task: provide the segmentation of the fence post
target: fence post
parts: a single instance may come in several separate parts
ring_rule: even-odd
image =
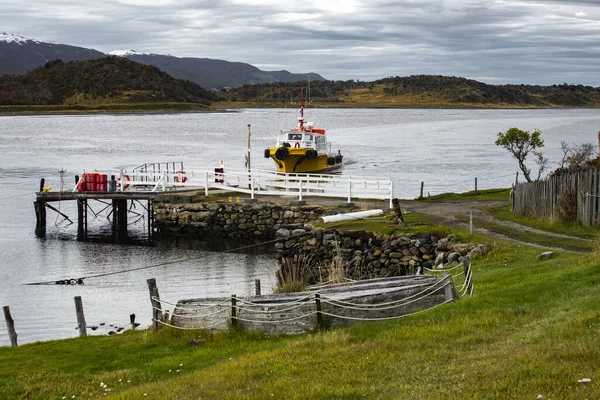
[[[470,256],[465,256],[463,260],[464,271],[465,279],[465,283],[467,286],[467,292],[470,295],[474,294],[473,293],[473,285],[472,278],[471,263],[469,257]]]
[[[473,236],[473,214],[472,209],[470,212],[469,227],[470,236]]]
[[[419,199],[423,199],[423,198],[424,182],[421,182],[420,193]]]
[[[162,313],[160,310],[159,312],[160,308],[159,296],[157,287],[154,287],[153,290],[151,299],[152,309],[152,329],[155,334],[158,330],[159,326],[158,320],[162,317]]]
[[[475,194],[478,194],[478,186],[477,177],[475,177]]]
[[[348,193],[348,198],[347,203],[351,203],[352,187],[352,182],[353,181],[349,180]]]
[[[261,296],[261,283],[260,279],[255,279],[255,295],[257,296]]]
[[[518,177],[519,173],[517,170],[516,174],[515,185],[518,185]]]
[[[238,327],[237,326],[237,308],[236,306],[237,302],[236,295],[232,293],[231,300],[231,326],[234,328]]]
[[[323,331],[323,321],[321,305],[320,299],[320,295],[319,293],[315,293],[315,301],[317,316],[317,327],[319,331]]]
[[[299,183],[299,202],[302,202],[302,198],[303,184],[302,178],[300,178]]]
[[[455,299],[455,293],[453,289],[451,275],[450,273],[445,273],[443,278],[442,279],[446,281],[444,284],[444,293],[446,302],[454,301]]]
[[[6,323],[7,327],[8,333],[11,343],[12,346],[17,346],[17,334],[15,330],[14,323],[14,321],[11,315],[10,311],[9,306],[4,306],[3,309]]]
[[[205,171],[205,196],[208,196],[208,171]]]
[[[148,289],[149,287],[150,298],[153,308],[157,308],[157,313],[158,319],[162,318],[162,313],[161,304],[158,300],[155,305],[153,297],[160,298],[157,287],[155,278],[149,278],[151,279],[147,279]],[[154,293],[154,289],[156,289],[156,296]]]
[[[82,300],[80,296],[75,296],[77,297],[74,297],[76,312],[77,319],[79,331],[79,337],[83,337],[87,336],[87,328],[84,313],[83,307]]]

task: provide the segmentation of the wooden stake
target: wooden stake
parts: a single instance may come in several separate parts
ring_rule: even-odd
[[[323,331],[323,319],[321,305],[320,298],[320,294],[316,293],[315,296],[315,300],[317,315],[317,327],[319,331]]]
[[[85,319],[83,307],[82,300],[80,296],[76,296],[74,299],[75,303],[76,313],[79,331],[79,336],[82,337],[86,337],[87,335],[87,327]]]
[[[15,330],[14,323],[14,321],[11,315],[10,311],[9,306],[4,306],[3,309],[6,323],[7,327],[8,333],[11,343],[12,346],[17,346],[17,334]]]
[[[237,308],[236,306],[237,302],[236,296],[234,293],[231,297],[231,325],[233,328],[237,327]]]
[[[255,294],[256,296],[260,296],[261,294],[261,284],[260,279],[255,279]]]
[[[130,314],[130,319],[131,329],[134,330],[135,330],[136,326],[135,323],[136,315],[134,314]]]
[[[155,286],[153,289],[151,300],[152,298],[152,326],[153,332],[155,332],[156,333],[159,327],[159,321],[161,317],[162,319],[162,313],[159,311],[160,307],[160,303],[157,299],[159,298],[158,291],[158,290]]]
[[[397,218],[399,223],[402,227],[406,227],[405,221],[404,221],[402,212],[401,207],[400,207],[398,198],[394,198],[393,197],[392,202],[393,207],[392,208],[394,213]]]

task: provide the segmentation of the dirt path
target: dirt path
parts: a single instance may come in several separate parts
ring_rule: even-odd
[[[457,217],[469,218],[470,213],[472,212],[474,221],[473,232],[479,234],[490,237],[509,241],[528,246],[543,248],[548,248],[550,247],[516,240],[509,237],[478,226],[476,221],[484,221],[503,226],[516,231],[529,232],[556,238],[588,241],[590,240],[569,235],[545,231],[513,222],[497,219],[487,213],[487,209],[501,206],[507,202],[501,201],[484,201],[478,200],[474,201],[460,200],[458,201],[430,202],[421,202],[415,201],[405,202],[404,209],[409,212],[414,212],[428,217],[440,223],[458,228],[464,230],[469,230],[469,224],[461,221]],[[559,248],[554,248],[557,250],[564,250]]]

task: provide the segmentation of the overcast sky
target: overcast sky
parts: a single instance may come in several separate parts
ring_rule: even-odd
[[[0,0],[0,30],[30,38],[96,49],[102,51],[133,49],[139,52],[167,54],[183,57],[203,57],[245,62],[264,70],[286,70],[297,73],[316,72],[328,79],[343,80],[356,79],[369,81],[390,76],[425,74],[466,77],[493,84],[511,83],[550,84],[570,83],[600,87],[600,0],[307,0],[301,1],[269,0]]]

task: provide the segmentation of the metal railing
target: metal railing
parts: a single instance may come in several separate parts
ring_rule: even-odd
[[[290,196],[297,197],[300,202],[306,196],[346,198],[349,204],[354,199],[365,199],[390,200],[390,206],[393,196],[393,184],[390,178],[323,174],[288,174],[262,170],[245,170],[210,168],[181,169],[167,168],[142,168],[138,167],[129,171],[125,169],[115,170],[93,170],[94,173],[105,174],[116,177],[112,187],[117,191],[167,191],[191,189],[204,190],[207,196],[209,189],[219,189],[248,194],[253,198],[257,195]],[[77,184],[72,191],[77,192]]]

